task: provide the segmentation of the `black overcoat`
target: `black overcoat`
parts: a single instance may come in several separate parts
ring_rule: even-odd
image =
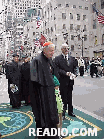
[[[49,125],[53,125],[58,124],[59,120],[58,118],[58,114],[56,100],[55,94],[54,85],[52,74],[50,71],[50,63],[48,59],[44,56],[43,51],[38,57],[34,58],[30,65],[31,77],[31,103],[33,112],[36,119],[37,120],[39,120],[41,124],[41,127],[48,127]]]
[[[7,65],[7,72],[8,86],[8,91],[10,99],[10,101],[11,101],[13,106],[19,106],[20,105],[20,101],[21,87],[21,79],[20,66],[15,62],[13,61]],[[13,94],[10,88],[10,84],[14,84],[18,87],[18,91],[14,93]]]
[[[21,94],[24,95],[29,95],[29,91],[30,85],[29,87],[30,81],[30,63],[28,62],[24,63],[21,65]]]

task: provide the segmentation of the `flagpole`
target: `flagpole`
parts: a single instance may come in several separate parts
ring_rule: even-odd
[[[93,3],[92,5],[98,12],[104,16],[104,14],[101,13],[94,5]]]

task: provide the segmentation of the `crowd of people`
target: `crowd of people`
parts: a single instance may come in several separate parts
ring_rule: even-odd
[[[33,113],[35,118],[36,124],[36,128],[42,128],[42,130],[41,134],[42,134],[45,128],[49,128],[50,133],[51,132],[51,128],[60,128],[61,131],[62,125],[62,121],[65,120],[65,115],[67,108],[68,110],[68,115],[74,117],[76,117],[74,113],[73,114],[72,95],[73,88],[74,82],[74,80],[78,75],[80,72],[80,76],[84,76],[84,72],[89,72],[89,68],[91,77],[93,77],[95,72],[97,78],[99,76],[100,72],[104,75],[103,69],[104,65],[104,56],[102,60],[92,58],[91,62],[86,58],[81,57],[78,59],[70,55],[69,48],[67,44],[66,43],[62,44],[61,49],[62,53],[54,58],[53,59],[53,55],[55,50],[55,45],[51,42],[49,41],[44,43],[42,52],[37,56],[32,59],[30,62],[30,58],[26,55],[22,55],[22,61],[19,61],[19,55],[16,53],[13,54],[13,58],[12,62],[0,64],[0,69],[5,66],[5,70],[3,70],[4,75],[6,72],[6,77],[8,80],[8,92],[10,100],[10,105],[12,105],[12,108],[17,108],[18,110],[21,106],[21,101],[25,101],[24,105],[29,106],[27,105],[31,105]],[[49,136],[51,137],[46,136],[42,137],[42,136],[37,137],[40,139],[58,139],[63,137],[59,136],[61,137],[55,136]],[[101,65],[102,69],[99,69]],[[95,69],[96,66],[96,71]],[[0,72],[1,74],[1,69]]]
[[[87,58],[80,57],[77,61],[78,61],[78,70],[80,74],[80,76],[83,76],[85,72],[89,73],[90,76],[91,74],[91,78],[93,78],[95,74],[96,78],[99,77],[100,77],[104,76],[104,56],[103,54],[102,58],[99,57],[95,58],[93,56],[91,60],[90,60]]]

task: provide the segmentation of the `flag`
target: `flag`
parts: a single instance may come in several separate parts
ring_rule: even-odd
[[[98,22],[104,24],[104,15],[93,5],[92,4],[93,9],[96,13],[98,20]]]
[[[40,43],[38,39],[36,37],[35,43],[34,41],[34,45],[37,46],[35,47],[40,46]]]
[[[36,29],[38,29],[41,25],[41,20],[39,20],[38,22],[37,20],[37,25]]]
[[[37,25],[36,29],[38,29],[41,25],[42,20],[41,20],[39,16],[37,18]]]
[[[39,41],[41,46],[43,46],[44,43],[46,39],[41,33],[41,37]]]
[[[98,22],[104,24],[104,16],[99,15],[98,18]]]

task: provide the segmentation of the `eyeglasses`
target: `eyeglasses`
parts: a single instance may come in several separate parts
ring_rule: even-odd
[[[70,48],[62,48],[66,50],[70,50]]]

